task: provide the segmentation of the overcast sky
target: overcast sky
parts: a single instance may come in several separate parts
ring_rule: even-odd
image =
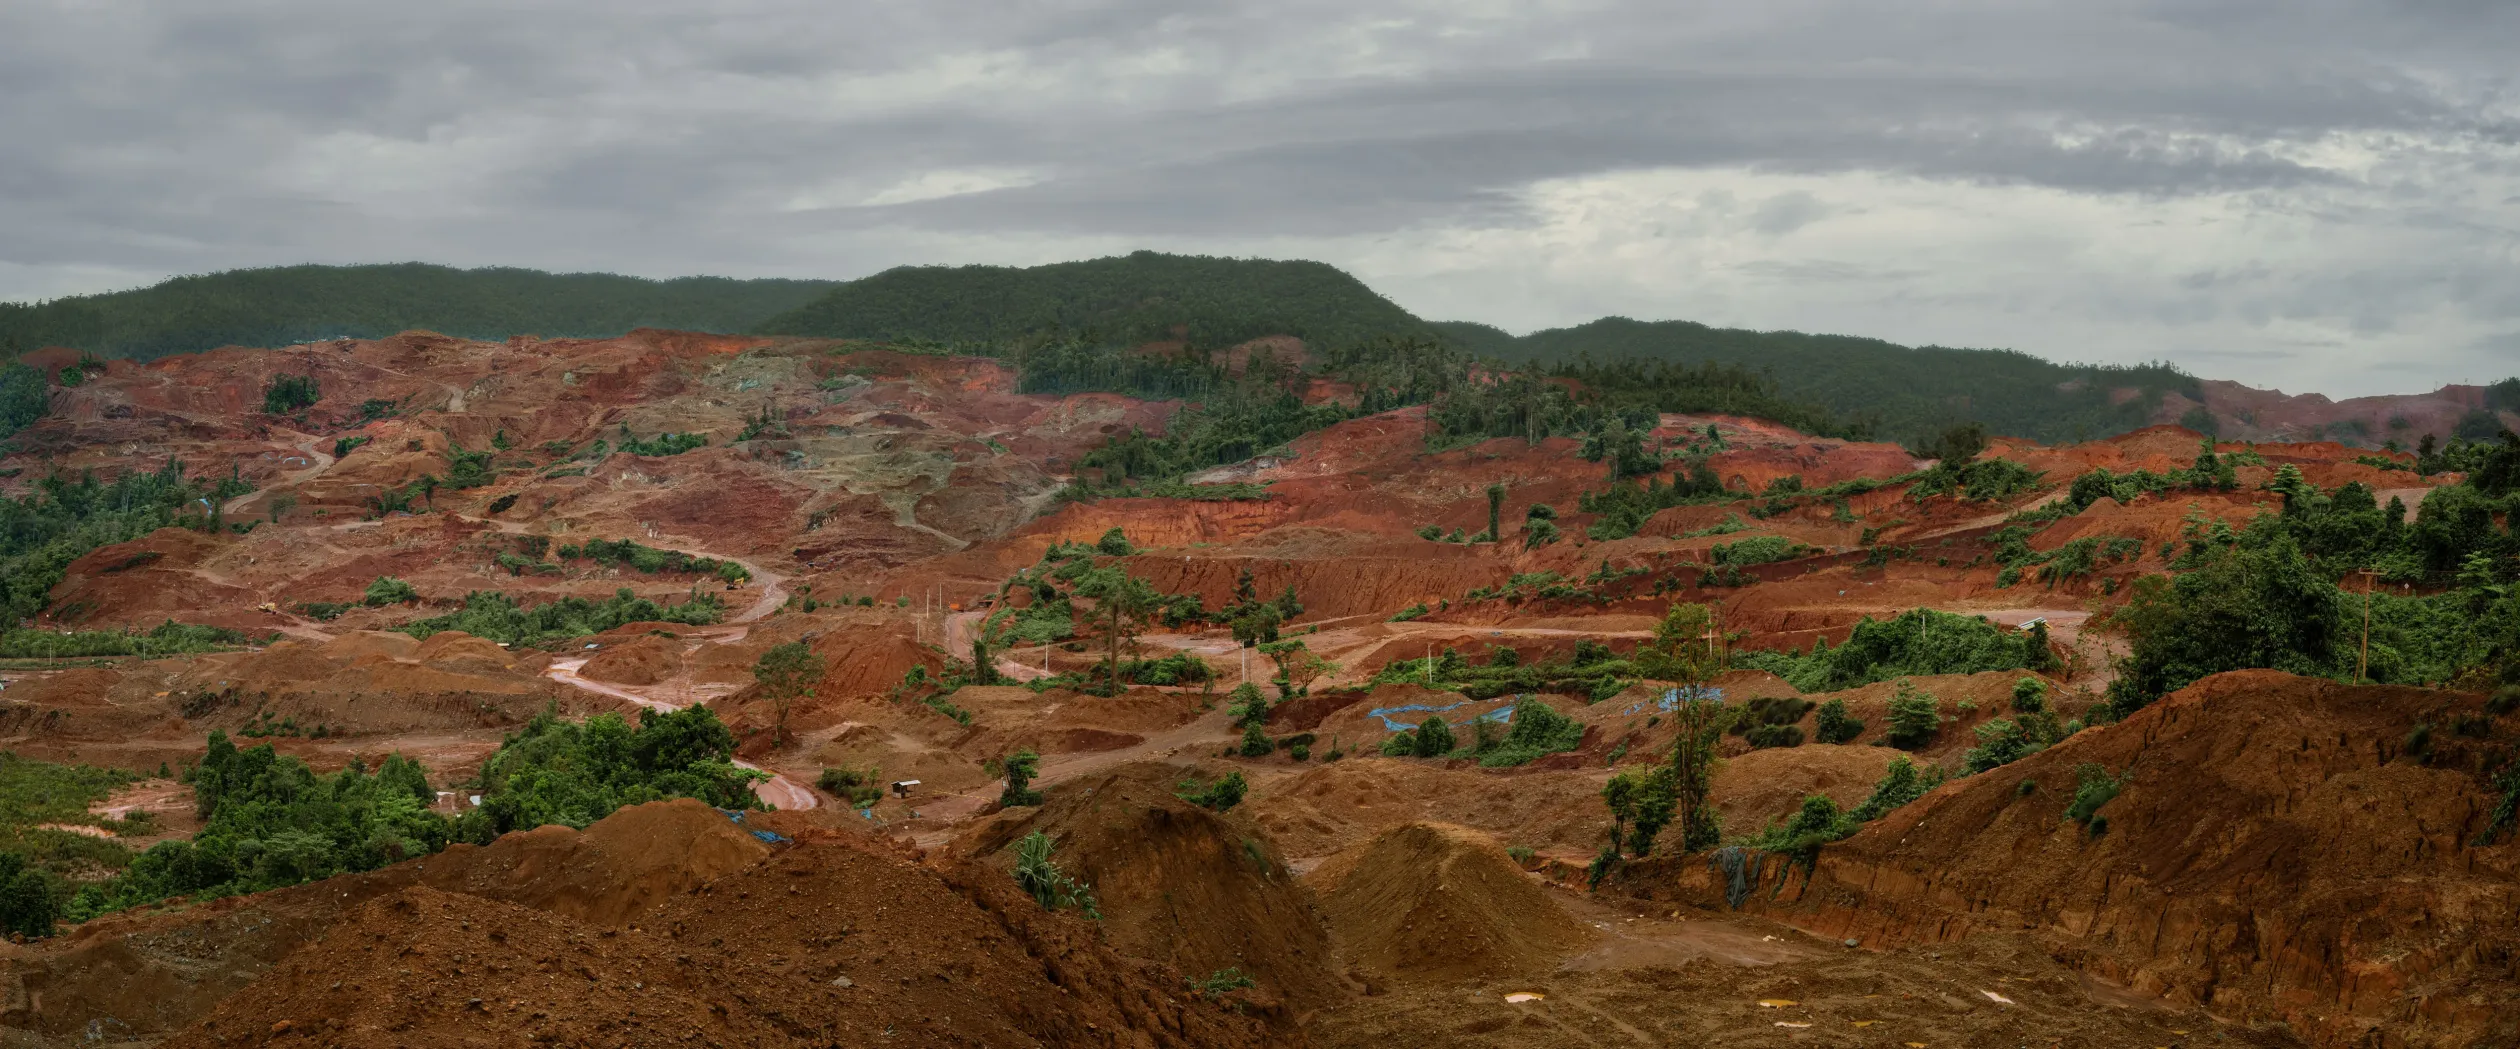
[[[2201,375],[2343,397],[2520,373],[2520,5],[2507,0],[1767,1],[1757,3],[1233,2],[914,3],[580,0],[369,4],[336,0],[7,0],[0,16],[0,300],[100,291],[241,265],[410,260],[634,273],[855,277],[903,263],[1040,263],[1136,249],[1319,259],[1344,267],[1420,315],[1533,330],[1615,314],[2020,349],[2064,360],[2172,360]]]

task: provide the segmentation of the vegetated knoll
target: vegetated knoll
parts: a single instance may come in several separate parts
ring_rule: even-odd
[[[1424,323],[1342,271],[1322,263],[1173,255],[1141,250],[1129,255],[1024,268],[975,265],[900,267],[836,286],[813,301],[757,325],[763,333],[1001,346],[1030,336],[1084,334],[1109,341],[1138,343],[1182,339],[1203,347],[1223,347],[1269,336],[1294,336],[1316,346],[1345,345],[1388,334],[1432,334]]]
[[[1488,351],[1508,361],[1563,362],[1586,355],[1604,361],[1631,358],[1685,364],[1721,363],[1768,370],[1784,398],[1818,403],[1844,416],[1876,419],[1882,437],[1914,441],[1965,418],[1975,418],[1996,432],[2056,440],[2082,439],[2140,426],[2166,393],[2196,394],[2198,381],[2169,366],[2062,365],[2017,351],[1903,346],[1865,337],[1720,329],[1685,321],[1645,322],[1611,316],[1572,328],[1546,330],[1503,341],[1487,339]]]
[[[524,333],[552,337],[607,337],[644,327],[733,332],[807,301],[831,285],[826,281],[697,277],[660,281],[601,273],[559,274],[503,267],[464,270],[418,263],[344,266],[309,265],[237,270],[173,278],[145,288],[56,299],[39,304],[0,303],[0,340],[28,347],[61,346],[143,360],[228,346],[270,347],[336,337],[377,338],[412,329],[427,329],[469,338],[497,340]]]
[[[1323,905],[1346,955],[1375,974],[1407,982],[1443,982],[1546,971],[1554,960],[1592,941],[1594,933],[1565,912],[1546,890],[1524,875],[1498,842],[1482,832],[1451,824],[1413,823],[1384,832],[1372,841],[1327,861],[1306,878],[1322,895]]]
[[[1135,763],[1093,776],[1066,780],[1048,789],[1042,806],[1007,809],[965,831],[954,844],[957,852],[993,866],[1005,865],[1011,844],[1036,830],[1054,838],[1058,865],[1093,888],[1110,942],[1123,953],[1162,962],[1198,979],[1231,967],[1252,978],[1263,1001],[1276,1000],[1302,1011],[1322,1006],[1345,993],[1310,890],[1299,882],[1270,844],[1233,812],[1218,814],[1175,795],[1185,778],[1204,786],[1225,772],[1160,763]]]
[[[2212,676],[2109,727],[2082,732],[2034,756],[1948,785],[1822,850],[1807,876],[1783,856],[1767,856],[1746,899],[1756,909],[1821,933],[1884,944],[1952,941],[1988,929],[2041,934],[2077,966],[2141,992],[2235,1016],[2281,1019],[2317,1045],[2494,1045],[2520,1036],[2520,896],[2520,847],[2507,827],[2491,844],[2475,845],[2499,799],[2484,788],[2478,768],[2509,754],[2516,726],[2483,713],[2479,695],[2386,686],[2351,686],[2264,670]],[[1720,877],[1691,859],[1675,860],[1683,885],[1720,899]],[[2081,794],[2089,824],[2067,818]]]

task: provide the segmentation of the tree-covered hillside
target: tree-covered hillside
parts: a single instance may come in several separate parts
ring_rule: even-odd
[[[1040,336],[1078,337],[1090,342],[1135,343],[1184,338],[1196,348],[1217,348],[1271,335],[1295,335],[1316,350],[1365,342],[1383,335],[1427,335],[1429,326],[1348,274],[1319,262],[1255,260],[1140,252],[1131,255],[1023,268],[990,266],[900,267],[840,285],[812,302],[757,326],[760,333],[946,343],[989,349]]]
[[[2102,437],[2143,426],[2162,392],[2177,391],[2201,399],[2196,379],[2167,364],[2128,367],[2057,364],[2019,351],[1903,346],[1870,338],[1713,328],[1685,321],[1642,322],[1614,316],[1576,327],[1547,330],[1516,338],[1483,325],[1449,323],[1439,326],[1447,336],[1509,362],[1557,364],[1582,358],[1733,365],[1768,373],[1781,397],[1818,404],[1844,417],[1866,421],[1877,438],[1918,444],[1953,424],[1975,420],[1995,433],[2058,442]],[[2143,395],[2119,401],[2115,389],[2138,388]]]
[[[771,315],[795,308],[830,286],[828,281],[695,277],[658,281],[607,274],[557,274],[514,268],[461,269],[409,263],[353,266],[295,266],[178,277],[147,288],[26,304],[0,303],[0,347],[68,346],[105,356],[147,359],[232,345],[271,347],[337,336],[372,338],[420,328],[468,338],[501,339],[522,333],[554,337],[602,337],[648,327],[728,333],[744,331]]]

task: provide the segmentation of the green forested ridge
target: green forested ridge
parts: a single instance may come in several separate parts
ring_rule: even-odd
[[[2018,351],[1903,346],[1871,338],[1714,328],[1686,321],[1644,322],[1613,316],[1575,327],[1540,331],[1499,346],[1492,337],[1469,332],[1471,325],[1444,325],[1448,337],[1485,338],[1482,350],[1510,362],[1555,364],[1584,358],[1741,366],[1767,373],[1783,399],[1815,403],[1841,415],[1868,422],[1876,437],[1916,444],[1956,422],[1977,421],[2000,434],[2057,442],[2095,438],[2141,427],[2164,391],[2200,396],[2196,379],[2165,363],[2130,367],[2058,364]],[[2111,389],[2139,387],[2146,395],[2112,405]]]
[[[1382,335],[1430,335],[1429,326],[1340,269],[1316,262],[1184,256],[1142,251],[1130,255],[1026,268],[990,266],[900,267],[834,287],[815,301],[764,322],[755,329],[763,333],[938,342],[992,348],[1039,335],[1072,334],[1103,342],[1143,342],[1181,338],[1200,348],[1227,346],[1269,335],[1292,335],[1318,348],[1358,343]]]
[[[351,266],[300,265],[179,277],[146,288],[53,300],[38,304],[0,303],[0,346],[24,350],[57,345],[141,360],[232,345],[273,347],[338,336],[372,338],[419,328],[467,338],[500,339],[519,334],[576,337],[612,336],[642,327],[738,333],[776,313],[795,308],[830,286],[827,281],[693,277],[662,281],[598,273],[560,274],[517,268],[457,269],[425,263]]]
[[[1211,352],[1264,335],[1295,335],[1317,355],[1437,341],[1468,357],[1532,366],[1603,391],[1616,406],[1767,416],[1807,430],[1919,443],[1957,423],[1977,421],[1994,433],[2057,442],[2106,436],[2144,425],[2165,392],[2198,395],[2196,380],[2166,363],[2128,367],[2054,363],[2019,351],[1903,346],[1876,339],[1612,318],[1520,336],[1477,322],[1423,321],[1340,269],[1322,263],[1141,253],[1034,267],[901,267],[849,282],[691,278],[663,282],[600,274],[553,274],[521,269],[458,270],[422,264],[282,267],[179,278],[146,289],[0,307],[0,349],[63,345],[141,359],[229,344],[272,346],[337,335],[378,336],[418,327],[469,337],[612,335],[640,326],[871,339],[1019,356],[1029,354],[1026,387],[1040,393],[1097,390],[1200,399],[1225,372]],[[42,382],[0,384],[0,433],[41,413]],[[1178,338],[1193,351],[1176,362],[1128,359],[1107,350]],[[2505,383],[2488,401],[2520,405],[2520,387]],[[2493,420],[2479,412],[2469,439],[2489,439]],[[1399,403],[1432,399],[1438,391],[1419,386]],[[1486,422],[1501,432],[1512,412],[1490,411]],[[2126,387],[2143,394],[2114,404],[2112,391]]]

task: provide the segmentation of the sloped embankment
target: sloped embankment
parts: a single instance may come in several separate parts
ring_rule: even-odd
[[[1165,763],[1139,763],[1052,788],[1040,809],[1012,809],[970,830],[958,843],[958,851],[985,862],[1004,855],[1007,845],[1038,829],[1057,841],[1055,861],[1094,888],[1112,944],[1124,953],[1169,964],[1197,978],[1231,966],[1252,977],[1264,999],[1279,999],[1300,1010],[1315,1007],[1343,993],[1312,893],[1293,875],[1265,839],[1235,821],[1175,797],[1174,789],[1190,770]]]
[[[2042,754],[1947,786],[1823,851],[1808,877],[1769,856],[1761,870],[1782,893],[1751,892],[1749,905],[1810,930],[1887,946],[1956,940],[1981,931],[2022,930],[2048,936],[2068,960],[2109,980],[2228,1015],[2283,1020],[2318,1045],[2488,1045],[2520,1038],[2520,848],[2507,831],[2495,845],[2473,846],[2496,801],[2476,772],[2502,761],[2520,732],[2520,715],[2485,716],[2479,695],[2397,687],[2349,686],[2262,670],[2213,676],[2109,728],[2083,733]],[[2122,785],[2099,810],[2106,832],[2094,835],[2066,816],[2084,764],[2101,766]],[[1714,895],[1713,874],[1693,862],[1681,877]],[[2415,725],[2431,725],[2422,754],[2407,752]]]

